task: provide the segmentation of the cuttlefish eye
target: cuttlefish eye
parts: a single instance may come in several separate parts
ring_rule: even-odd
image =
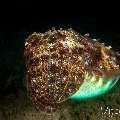
[[[109,47],[107,47],[103,44],[85,35],[84,36],[72,30],[54,30],[56,29],[43,33],[34,33],[27,38],[25,42],[25,48],[24,52],[26,69],[26,73],[27,89],[31,99],[36,106],[42,110],[49,112],[57,108],[58,105],[69,98],[73,99],[77,99],[93,97],[102,94],[106,92],[115,85],[119,78],[120,72],[119,61],[115,52]]]

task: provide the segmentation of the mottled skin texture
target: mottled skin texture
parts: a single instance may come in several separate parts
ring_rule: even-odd
[[[106,47],[102,44],[96,41],[94,41],[90,38],[88,36],[84,36],[80,35],[72,30],[53,30],[47,32],[43,34],[40,34],[34,33],[27,38],[25,44],[25,53],[24,51],[26,66],[26,78],[28,82],[28,90],[30,91],[30,95],[32,99],[32,100],[39,108],[48,109],[47,107],[49,106],[53,108],[56,108],[57,104],[60,103],[65,100],[76,92],[84,81],[84,77],[86,73],[89,73],[89,75],[95,74],[97,79],[101,76],[110,77],[114,76],[114,75],[119,73],[119,67],[117,63],[116,57],[113,51]]]

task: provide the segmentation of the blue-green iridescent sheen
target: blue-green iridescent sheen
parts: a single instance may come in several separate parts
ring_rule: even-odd
[[[99,81],[106,81],[105,84],[102,85],[100,82],[96,82],[94,79],[96,78],[91,77],[93,78],[90,78],[94,80],[88,80],[83,83],[80,87],[78,91],[70,97],[70,99],[79,100],[83,99],[92,98],[96,96],[98,96],[107,92],[115,85],[120,78],[120,76],[116,76],[112,78],[108,80],[107,80],[104,78],[100,78],[101,80]]]

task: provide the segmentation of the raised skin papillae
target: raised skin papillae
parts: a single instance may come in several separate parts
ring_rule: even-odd
[[[84,81],[84,78],[86,73],[90,75],[95,74],[97,79],[96,80],[101,76],[111,77],[116,74],[120,74],[120,69],[118,63],[117,65],[117,61],[115,53],[108,47],[104,46],[104,44],[97,42],[99,41],[93,40],[87,36],[83,36],[79,34],[72,30],[53,30],[47,32],[43,34],[34,33],[27,38],[25,42],[25,50],[24,54],[25,56],[26,70],[27,70],[26,74],[26,78],[28,82],[28,89],[30,92],[31,97],[35,104],[40,108],[45,108],[45,106],[49,106],[55,108],[56,108],[57,104],[63,102],[61,101],[65,101],[68,97],[72,95],[77,91]]]

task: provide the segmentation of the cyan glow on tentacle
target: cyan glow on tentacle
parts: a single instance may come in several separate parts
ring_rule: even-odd
[[[88,74],[86,74],[85,81],[80,87],[78,91],[69,98],[72,99],[79,100],[83,99],[92,98],[99,95],[103,94],[110,90],[116,83],[120,78],[120,76],[118,76],[114,77],[109,80],[104,79],[103,77],[102,77],[98,79],[100,80],[96,81],[95,75],[92,75],[92,77],[88,76]],[[105,81],[107,81],[104,85],[103,82]]]

